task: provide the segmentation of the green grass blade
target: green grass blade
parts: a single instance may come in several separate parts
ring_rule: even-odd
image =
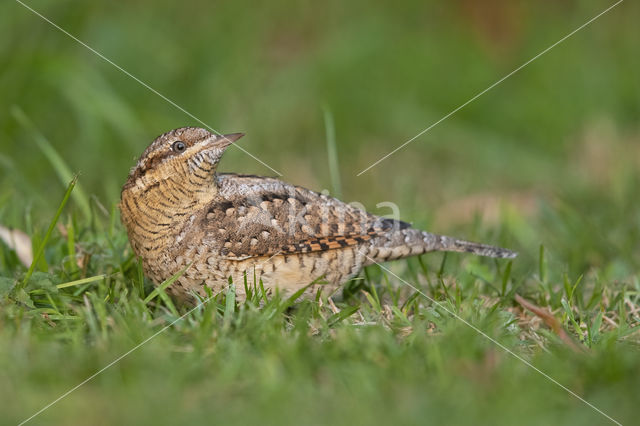
[[[66,283],[55,285],[58,289],[70,287],[83,284],[94,282],[105,278],[107,274],[102,274],[95,276],[86,278],[72,281]]]
[[[501,296],[505,297],[504,296],[507,292],[507,288],[508,284],[511,274],[512,265],[513,261],[509,261],[506,266],[505,270],[503,273],[501,291]]]
[[[42,243],[41,236],[38,231],[34,231],[31,237],[32,245],[32,252],[37,252]],[[47,272],[49,270],[47,262],[43,255],[37,262],[36,266],[40,271]]]
[[[76,174],[68,185],[63,198],[53,219],[50,224],[48,229],[41,243],[29,269],[22,283],[17,286],[17,288],[24,288],[31,277],[40,258],[43,254],[47,243],[69,198],[77,182],[78,178]]]
[[[144,300],[144,304],[147,304],[156,297],[160,295],[160,292],[164,291],[167,287],[174,283],[177,279],[181,277],[191,265],[190,263],[168,279],[163,282],[154,289]]]
[[[541,244],[539,248],[539,263],[538,267],[539,271],[539,277],[540,281],[544,284],[546,284],[547,280],[548,267],[545,255],[545,249],[544,245]]]
[[[169,310],[174,317],[179,317],[179,313],[169,295],[166,293],[165,289],[158,288],[159,297]]]
[[[446,263],[448,256],[448,252],[444,252],[443,255],[440,267],[438,272],[437,275],[439,279],[443,276],[445,269]]]
[[[392,305],[391,309],[397,319],[401,321],[404,326],[409,326],[413,325],[411,323],[405,314],[396,306]]]
[[[598,341],[600,334],[600,328],[602,324],[602,321],[604,313],[601,309],[596,316],[592,323],[587,325],[587,329],[589,341],[589,346],[591,346]]]
[[[336,197],[342,198],[341,181],[337,151],[335,132],[335,128],[333,116],[328,107],[323,108],[327,146],[329,169],[332,187],[332,190]]]
[[[236,303],[235,302],[236,294],[236,290],[235,285],[231,277],[229,277],[229,282],[228,287],[226,293],[225,307],[223,321],[223,327],[225,330],[229,328],[235,312]]]
[[[350,306],[342,309],[338,312],[334,314],[327,319],[327,324],[329,328],[333,327],[355,313],[360,309],[360,305],[353,305],[355,306]]]

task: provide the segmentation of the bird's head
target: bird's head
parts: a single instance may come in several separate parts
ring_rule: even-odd
[[[144,151],[136,165],[130,172],[122,191],[123,201],[126,195],[134,195],[137,200],[142,202],[165,198],[178,204],[214,196],[217,190],[215,186],[215,173],[219,162],[227,147],[244,135],[240,133],[224,135],[216,135],[202,128],[185,127],[170,131],[156,138]]]

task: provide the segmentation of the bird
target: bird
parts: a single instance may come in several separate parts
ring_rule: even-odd
[[[320,193],[271,177],[217,172],[218,165],[226,149],[245,134],[239,133],[220,135],[198,127],[182,127],[160,135],[146,148],[130,172],[121,192],[119,207],[132,249],[141,260],[144,273],[156,286],[173,277],[175,281],[166,288],[171,296],[180,303],[193,305],[210,294],[218,294],[234,283],[237,301],[247,297],[247,285],[261,284],[267,292],[291,295],[307,287],[301,294],[311,298],[320,290],[330,296],[368,265],[419,255],[432,251],[461,252],[497,258],[513,258],[518,254],[507,249],[436,234],[417,229],[404,221],[377,216],[324,193]]]

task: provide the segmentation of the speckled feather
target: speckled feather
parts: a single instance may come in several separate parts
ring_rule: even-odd
[[[144,152],[123,188],[120,208],[133,250],[142,258],[144,271],[157,284],[188,266],[187,270],[170,289],[173,295],[183,300],[193,302],[192,292],[204,295],[204,285],[218,291],[227,286],[229,276],[236,282],[244,282],[245,276],[262,280],[266,288],[292,292],[322,277],[327,282],[326,291],[332,292],[368,264],[406,257],[436,250],[468,252],[491,257],[514,257],[515,253],[508,250],[437,235],[415,229],[405,222],[378,217],[332,197],[271,178],[245,175],[216,173],[217,165],[225,149],[242,134],[217,136],[199,128],[181,128],[161,135]],[[243,285],[236,288],[241,299],[244,295]],[[314,285],[306,294],[311,294],[317,289]]]
[[[220,174],[217,179],[220,191],[209,207],[203,225],[205,232],[205,242],[220,248],[221,254],[230,259],[269,255],[277,253],[305,253],[336,249],[362,244],[377,236],[382,236],[400,223],[374,216],[332,197],[294,186],[272,178],[231,174]]]

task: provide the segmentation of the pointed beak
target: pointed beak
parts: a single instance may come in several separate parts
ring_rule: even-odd
[[[207,161],[211,163],[215,166],[218,162],[228,147],[243,136],[244,136],[244,133],[231,133],[233,134],[221,135],[212,135],[204,141],[196,145],[197,147],[193,153],[195,155],[199,153],[206,153]]]
[[[217,144],[222,147],[225,148],[244,136],[244,133],[231,133],[233,134],[228,134],[219,136],[217,139]]]

